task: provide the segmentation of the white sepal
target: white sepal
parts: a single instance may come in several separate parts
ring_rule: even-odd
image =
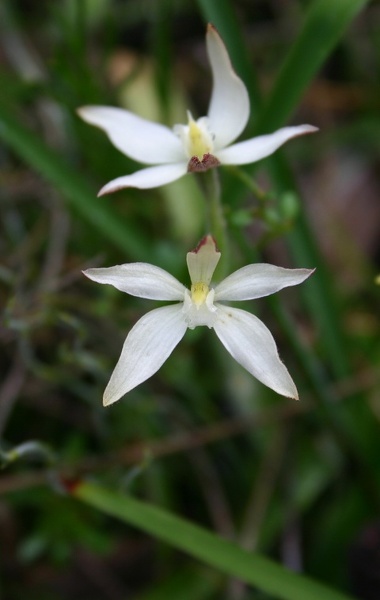
[[[300,284],[312,274],[315,270],[303,269],[291,269],[279,267],[270,264],[260,263],[245,266],[227,277],[215,287],[215,301],[240,301],[260,298],[277,292],[286,287]]]
[[[222,165],[236,165],[247,164],[255,162],[265,158],[273,153],[286,142],[292,138],[302,135],[312,133],[318,130],[316,127],[309,125],[301,125],[299,126],[285,127],[273,133],[256,137],[233,145],[227,148],[213,152]]]
[[[125,340],[120,358],[112,374],[103,396],[103,405],[109,405],[115,402],[128,392],[157,372],[170,355],[182,338],[187,328],[182,311],[182,304],[177,304],[156,309],[148,313],[139,320],[132,329]]]
[[[208,55],[211,65],[213,77],[212,93],[208,113],[210,130],[215,134],[214,145],[216,150],[225,147],[237,138],[246,126],[249,116],[250,109],[248,93],[244,84],[234,71],[226,48],[215,27],[209,23],[207,30],[206,39]]]
[[[155,166],[140,170],[129,175],[119,177],[106,184],[99,192],[97,196],[102,196],[119,190],[125,188],[131,187],[141,189],[150,189],[173,182],[187,173],[187,162],[180,163],[168,164]]]
[[[183,300],[186,288],[174,277],[162,268],[146,263],[129,263],[105,268],[92,268],[82,272],[92,280],[102,284],[109,284],[121,291],[138,297],[155,300],[163,300],[174,301]]]
[[[272,335],[264,323],[255,316],[243,310],[229,307],[218,304],[217,318],[213,326],[216,333],[222,343],[234,359],[265,385],[282,395],[291,398],[298,399],[298,393],[296,387],[285,366],[280,360],[275,342]]]
[[[104,130],[115,147],[126,155],[143,164],[160,164],[176,162],[186,159],[182,144],[172,130],[163,125],[152,122],[121,108],[102,106],[83,106],[76,112],[87,122]]]

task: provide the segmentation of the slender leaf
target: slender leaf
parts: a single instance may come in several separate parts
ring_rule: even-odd
[[[267,99],[258,117],[257,126],[258,131],[268,131],[283,126],[289,119],[302,98],[303,94],[308,86],[358,13],[368,2],[368,0],[314,0],[306,14],[304,23],[282,66],[271,93]]]
[[[233,543],[162,509],[130,497],[107,490],[93,483],[81,482],[68,487],[73,496],[105,513],[134,526],[183,551],[230,576],[240,579],[282,600],[330,600],[348,600],[347,596],[307,577],[292,572],[261,555],[249,553]]]
[[[367,2],[367,0],[315,0],[311,5],[305,17],[305,21],[299,34],[284,62],[271,93],[258,117],[256,131],[261,132],[277,129],[289,120],[306,89],[334,48],[354,18]],[[329,277],[323,264],[305,213],[301,204],[301,214],[294,230],[289,236],[289,244],[296,261],[305,260],[307,265],[312,265],[318,268],[318,277],[314,278],[307,300],[317,321],[330,363],[337,377],[345,377],[350,370],[347,358],[346,346],[337,307],[329,281]],[[272,157],[270,170],[280,192],[294,187],[293,178],[285,162],[279,157]]]
[[[304,92],[353,19],[368,0],[314,0],[307,11],[299,34],[284,61],[271,93],[257,116],[254,129],[256,133],[272,131],[285,124],[300,101]],[[327,272],[315,241],[304,211],[301,204],[300,215],[294,229],[288,237],[290,247],[296,262],[309,267],[317,267],[317,275],[311,283],[312,291],[305,299],[320,331],[322,341],[334,373],[337,378],[346,376],[350,370],[347,358],[347,350],[334,295]],[[267,160],[277,192],[280,194],[296,187],[292,173],[281,155],[277,154]],[[222,22],[228,14],[234,28],[233,12],[228,0],[219,3],[215,0],[198,0],[201,8],[206,17]],[[245,192],[243,185],[235,180],[226,181],[224,192],[224,199],[238,196]],[[235,46],[246,64],[247,53],[240,40],[230,35],[226,40],[231,56]],[[253,173],[257,165],[253,165],[246,168],[248,172]],[[257,96],[257,87],[255,87],[256,106],[260,106]],[[230,24],[225,31],[229,33]]]
[[[165,600],[179,598],[182,600],[206,600],[214,596],[215,592],[220,588],[222,581],[222,577],[214,572],[204,569],[195,569],[193,565],[191,568],[185,567],[181,569],[176,569],[175,573],[170,575],[163,582],[155,583],[147,592],[140,596],[135,600]]]

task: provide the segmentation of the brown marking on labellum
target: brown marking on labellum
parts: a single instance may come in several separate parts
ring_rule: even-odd
[[[202,238],[197,245],[193,250],[190,251],[193,253],[198,253],[201,248],[207,243],[208,239],[210,239],[211,238],[214,244],[215,250],[217,253],[218,251],[218,250],[215,238],[210,234],[208,234]]]
[[[213,155],[209,153],[203,155],[202,161],[197,156],[193,156],[189,161],[188,165],[187,172],[191,173],[194,172],[204,172],[212,168],[219,166],[220,164],[219,160]]]
[[[69,494],[74,494],[76,489],[82,482],[82,480],[78,478],[75,478],[61,477],[60,482],[65,491]]]

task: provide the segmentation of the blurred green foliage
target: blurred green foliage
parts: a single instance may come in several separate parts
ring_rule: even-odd
[[[258,552],[356,598],[378,598],[380,530],[379,288],[373,281],[379,270],[380,220],[378,162],[379,138],[380,13],[376,4],[350,0],[264,1],[70,0],[36,3],[26,0],[3,0],[0,9],[0,149],[2,360],[0,391],[0,449],[4,454],[32,439],[49,446],[58,458],[53,469],[35,454],[10,463],[0,476],[0,590],[5,600],[46,600],[86,598],[157,600],[161,598],[259,600],[272,597],[186,556],[163,543],[116,521],[62,493],[60,477],[89,477],[100,484],[143,499],[227,537],[248,550]],[[205,114],[211,85],[204,44],[205,23],[214,21],[229,48],[233,64],[249,89],[253,115],[244,136],[293,123],[309,122],[320,127],[320,134],[296,140],[275,156],[243,171],[220,170],[224,212],[230,234],[230,269],[262,259],[282,266],[318,268],[312,280],[300,288],[246,306],[257,311],[273,332],[283,358],[299,388],[301,403],[294,404],[265,388],[234,363],[208,330],[191,331],[158,373],[107,411],[101,405],[101,396],[131,325],[153,305],[83,279],[81,269],[144,260],[163,267],[188,285],[185,255],[205,232],[203,180],[190,177],[153,191],[125,190],[106,198],[96,198],[97,190],[110,179],[133,171],[137,165],[113,148],[104,134],[80,121],[74,110],[87,103],[120,105],[170,125],[184,121],[187,107],[197,115]]]

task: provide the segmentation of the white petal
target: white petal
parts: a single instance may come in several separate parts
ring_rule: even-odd
[[[263,297],[274,293],[286,287],[300,284],[312,274],[315,270],[303,269],[289,269],[276,266],[270,264],[259,263],[246,266],[234,272],[215,287],[215,301],[239,301],[253,299]]]
[[[238,137],[247,124],[250,109],[248,93],[244,84],[234,71],[226,48],[216,29],[209,23],[206,38],[208,55],[211,65],[213,77],[213,88],[208,113],[210,130],[215,134],[215,150],[225,147]]]
[[[177,162],[186,158],[181,142],[171,129],[162,125],[149,121],[121,108],[101,106],[85,106],[77,110],[79,116],[87,122],[104,130],[115,147],[128,156],[145,164],[159,164]]]
[[[129,263],[106,268],[93,268],[82,272],[92,280],[102,284],[109,284],[121,291],[138,297],[156,300],[183,300],[186,289],[179,281],[167,272],[159,267],[145,263]]]
[[[229,165],[236,165],[252,163],[262,159],[272,154],[282,145],[290,139],[305,134],[312,133],[318,130],[315,126],[308,125],[295,126],[282,128],[271,134],[259,136],[233,145],[220,151],[216,151],[215,155],[222,164]]]
[[[167,165],[159,165],[140,170],[129,175],[119,177],[106,184],[99,192],[97,196],[102,196],[119,190],[125,188],[131,187],[141,189],[149,189],[161,186],[169,183],[178,179],[187,173],[187,163],[179,163]]]
[[[167,359],[182,338],[187,328],[183,315],[182,303],[156,309],[148,313],[136,323],[125,340],[120,358],[114,370],[104,393],[103,402],[105,406],[117,401],[125,394],[157,372],[162,365]]]
[[[287,397],[298,399],[298,393],[296,387],[285,366],[280,360],[274,339],[267,327],[257,317],[243,310],[218,305],[218,318],[214,326],[215,332],[225,347],[235,360],[260,381],[264,384],[278,393]]]

